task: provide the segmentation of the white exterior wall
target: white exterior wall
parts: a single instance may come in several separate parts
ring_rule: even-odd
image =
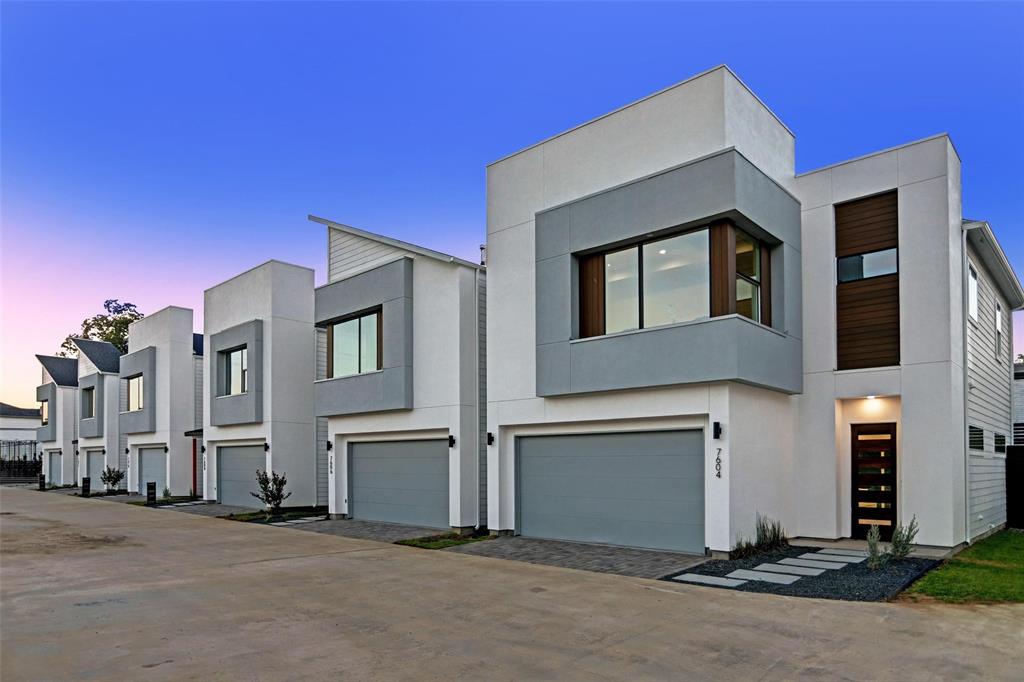
[[[403,256],[413,258],[413,408],[408,410],[328,418],[327,435],[333,446],[329,454],[329,510],[336,514],[348,514],[347,456],[349,443],[361,441],[399,440],[455,437],[455,447],[449,449],[449,520],[452,527],[474,527],[480,524],[479,469],[480,420],[479,415],[479,314],[477,269],[457,263],[446,263],[433,258],[384,245],[328,227],[330,244],[335,245],[344,237],[345,251],[332,246],[329,265],[329,283]]]
[[[315,432],[313,402],[313,383],[315,376],[315,351],[310,335],[313,324],[313,270],[277,261],[268,261],[204,292],[204,396],[210,395],[209,382],[214,379],[210,370],[210,335],[255,319],[261,319],[263,324],[263,414],[261,423],[213,427],[210,421],[210,401],[204,400],[204,434],[206,452],[203,458],[204,496],[210,500],[217,500],[217,448],[221,446],[268,444],[266,469],[287,474],[290,506],[314,505],[316,501]]]
[[[49,417],[52,423],[55,420],[55,439],[51,441],[39,441],[37,451],[43,455],[43,473],[47,475],[47,485],[68,485],[76,483],[75,446],[73,441],[77,440],[78,388],[56,385],[55,405],[49,405]],[[61,480],[50,480],[48,458],[52,452],[61,452]],[[52,383],[53,379],[44,368],[41,368],[41,385]]]
[[[940,136],[796,177],[791,187],[802,203],[804,392],[799,398],[799,429],[794,463],[801,482],[793,531],[799,535],[832,538],[850,534],[849,429],[843,415],[854,408],[836,401],[862,400],[869,395],[899,398],[897,466],[899,474],[898,515],[904,525],[915,515],[920,525],[919,543],[952,546],[964,541],[964,443],[960,162],[947,136]],[[898,188],[901,366],[836,372],[835,253],[834,204]],[[840,453],[836,458],[822,456],[829,452]]]
[[[763,449],[757,438],[783,443],[793,443],[792,397],[734,385],[698,385],[538,399],[535,384],[535,213],[733,146],[764,171],[788,187],[793,175],[794,141],[790,132],[727,69],[719,68],[489,165],[487,177],[487,242],[488,264],[487,330],[489,361],[487,365],[488,429],[498,437],[488,449],[487,466],[488,526],[493,530],[515,529],[515,437],[530,434],[686,428],[704,428],[707,445],[705,465],[706,545],[714,550],[729,550],[737,534],[751,535],[756,510],[790,522],[786,470],[760,464]],[[751,496],[755,479],[739,471],[741,462],[758,468],[762,488]],[[717,420],[725,425],[722,441],[711,440],[710,424]],[[715,454],[723,447],[722,478],[715,477]]]
[[[1013,355],[1012,318],[1007,301],[999,292],[990,275],[972,248],[968,246],[968,261],[978,275],[978,319],[968,316],[968,424],[982,428],[984,445],[981,450],[969,449],[969,514],[970,534],[972,538],[997,528],[1006,522],[1006,452],[997,452],[995,448],[995,434],[1004,435],[1006,444],[1012,444],[1013,390]],[[1002,348],[997,350],[995,329],[997,304],[1001,307],[1002,323]]]
[[[78,481],[88,475],[88,459],[87,455],[88,451],[104,450],[104,467],[119,468],[121,443],[119,427],[120,397],[120,381],[118,375],[110,373],[101,374],[103,385],[103,413],[104,417],[103,436],[92,438],[79,438],[77,446],[78,454]],[[83,368],[85,356],[79,355],[79,379],[95,372],[95,368],[90,362],[91,371]],[[99,480],[90,480],[90,486],[93,491],[102,490],[106,486]]]
[[[189,494],[192,488],[192,439],[185,436],[185,432],[194,428],[195,408],[194,373],[192,344],[193,310],[180,307],[170,306],[131,324],[129,328],[129,354],[151,346],[156,348],[155,387],[155,431],[127,435],[129,490],[145,494],[145,489],[140,486],[138,460],[139,448],[167,447],[167,484],[173,496],[183,496]],[[157,491],[158,497],[164,491]]]

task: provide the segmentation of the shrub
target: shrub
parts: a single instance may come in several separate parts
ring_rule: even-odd
[[[734,559],[740,559],[749,557],[758,554],[760,550],[757,548],[756,544],[745,538],[739,537],[733,549],[730,553],[730,557]]]
[[[867,534],[868,556],[867,562],[868,566],[871,570],[877,570],[885,566],[890,558],[888,553],[879,551],[880,531],[878,524],[872,524]]]
[[[100,479],[107,489],[117,489],[125,476],[125,472],[108,466],[105,469],[101,475]]]
[[[918,531],[918,526],[915,515],[906,527],[898,525],[894,529],[888,554],[890,559],[898,560],[908,558],[910,551]]]
[[[266,516],[267,520],[280,513],[280,509],[284,501],[290,496],[292,492],[284,493],[284,489],[287,484],[286,474],[279,475],[274,471],[269,472],[257,470],[256,478],[260,489],[259,493],[250,492],[251,495],[261,501],[267,507]]]
[[[171,492],[169,488],[165,487],[163,491],[163,499],[170,499],[171,497]]]
[[[780,521],[774,520],[757,513],[756,516],[756,547],[761,551],[769,551],[787,547],[789,543],[787,539],[785,530]]]

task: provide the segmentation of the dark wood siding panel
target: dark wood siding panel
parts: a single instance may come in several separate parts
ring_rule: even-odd
[[[730,222],[713,223],[709,228],[710,236],[711,307],[710,313],[712,317],[735,313],[736,309],[735,229]]]
[[[767,326],[772,326],[771,275],[771,250],[768,245],[762,243],[760,248],[761,292],[761,323]]]
[[[900,359],[899,304],[899,282],[897,273],[865,280],[842,283],[837,286],[837,369],[842,370],[899,365]]]
[[[604,279],[605,271],[603,254],[579,257],[579,262],[580,338],[603,335],[605,330],[604,317]]]
[[[835,205],[836,256],[841,257],[898,247],[898,196],[896,190],[886,193]]]

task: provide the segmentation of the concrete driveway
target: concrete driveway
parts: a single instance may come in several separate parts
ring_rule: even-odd
[[[126,679],[598,679],[1018,679],[1024,664],[1024,606],[965,607],[849,603],[786,598],[688,586],[412,548],[15,489],[0,489],[0,677],[6,680],[119,678]]]

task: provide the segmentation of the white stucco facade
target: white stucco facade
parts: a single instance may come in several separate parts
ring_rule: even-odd
[[[119,452],[121,440],[119,427],[120,397],[120,382],[118,373],[101,371],[80,351],[78,359],[78,375],[79,381],[92,375],[97,375],[96,381],[102,383],[102,391],[94,389],[97,403],[102,392],[102,406],[97,405],[95,412],[102,421],[102,436],[85,437],[81,429],[76,447],[78,468],[76,481],[81,485],[83,477],[90,476],[90,490],[103,491],[106,485],[95,475],[90,475],[89,466],[90,455],[97,453],[101,456],[104,468],[120,469],[121,456]],[[78,405],[79,419],[82,417],[82,406]],[[80,389],[79,400],[84,395]]]
[[[154,417],[152,430],[127,434],[128,466],[126,478],[129,490],[146,494],[145,483],[140,480],[139,456],[142,449],[151,452],[164,450],[165,482],[172,496],[185,496],[194,492],[193,475],[198,476],[199,462],[193,459],[192,439],[185,436],[185,432],[195,428],[195,383],[193,340],[193,311],[188,308],[169,306],[131,324],[129,328],[129,355],[150,348],[155,349],[154,375],[144,380],[153,382],[153,403]],[[156,495],[161,496],[164,491],[159,489]],[[122,413],[127,406],[122,404]]]
[[[267,446],[265,470],[288,474],[289,506],[314,505],[316,500],[315,431],[313,411],[313,383],[315,375],[315,347],[313,327],[313,270],[277,261],[270,261],[204,291],[204,378],[203,437],[206,445],[202,463],[204,499],[218,501],[217,448],[250,445]],[[211,382],[217,379],[211,371],[211,336],[255,320],[262,322],[262,391],[257,397],[261,402],[261,419],[249,423],[215,425],[211,419]],[[252,506],[260,504],[253,499]]]
[[[403,258],[412,259],[412,408],[328,417],[327,435],[332,446],[329,455],[329,509],[332,514],[349,515],[348,459],[351,444],[365,442],[440,439],[453,439],[449,448],[449,525],[459,528],[471,528],[481,525],[480,494],[481,420],[481,354],[480,305],[483,295],[483,269],[473,264],[377,241],[328,226],[329,260],[329,285]],[[384,353],[388,353],[388,341],[384,340]]]
[[[55,381],[43,367],[41,373],[41,386],[54,385],[53,403],[48,405],[49,417],[49,424],[53,426],[54,438],[39,440],[37,450],[43,458],[43,470],[48,485],[71,485],[76,484],[75,447],[78,425],[78,392],[77,385],[63,385]]]

